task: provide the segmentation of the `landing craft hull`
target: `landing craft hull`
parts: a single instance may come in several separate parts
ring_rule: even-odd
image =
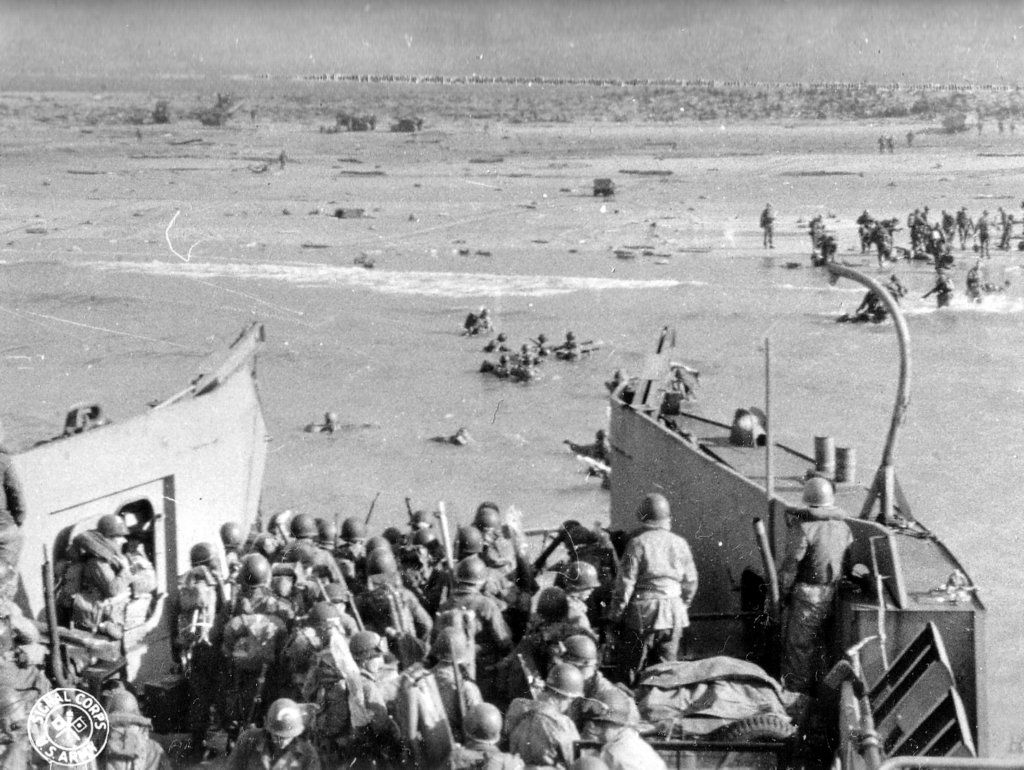
[[[66,559],[65,550],[72,537],[95,526],[100,516],[126,509],[150,539],[146,544],[156,570],[157,595],[150,619],[145,628],[125,643],[129,678],[155,679],[167,673],[170,660],[170,610],[176,596],[178,577],[189,569],[189,549],[200,540],[220,545],[219,527],[228,520],[240,523],[244,531],[256,518],[266,458],[267,433],[255,381],[255,354],[262,338],[262,327],[254,326],[188,391],[138,416],[42,444],[14,457],[14,464],[23,487],[26,508],[19,602],[29,616],[45,621],[45,598],[42,575],[44,549],[55,565]]]
[[[766,521],[773,550],[780,561],[786,545],[786,507],[799,507],[804,472],[815,465],[812,457],[776,443],[774,493],[769,505],[765,489],[765,448],[732,446],[729,426],[692,415],[677,415],[669,424],[613,396],[609,427],[611,446],[611,528],[634,530],[637,505],[644,495],[656,491],[665,495],[673,507],[673,529],[690,542],[701,584],[691,609],[690,655],[728,655],[767,662],[771,656],[764,636],[758,633],[765,572],[752,527],[754,517]],[[973,592],[953,603],[934,590],[962,567],[942,542],[915,521],[916,536],[867,519],[850,521],[854,536],[853,561],[871,567],[871,540],[880,573],[886,576],[884,624],[888,662],[932,624],[941,636],[940,657],[947,660],[958,695],[950,711],[959,709],[979,755],[986,751],[982,605]],[[836,658],[860,639],[879,634],[879,607],[873,595],[844,587],[839,598],[839,618],[831,643]],[[939,680],[931,691],[915,682],[890,719],[911,721],[913,715],[933,707],[949,690]],[[884,689],[881,647],[874,641],[860,651],[866,680]],[[867,489],[858,485],[840,485],[836,503],[856,517],[867,497]],[[884,750],[911,754],[913,747],[900,743],[899,728],[894,726]],[[847,723],[856,709],[841,710],[838,736],[855,734],[860,725]]]

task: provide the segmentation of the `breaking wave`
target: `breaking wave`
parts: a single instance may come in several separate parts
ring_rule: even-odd
[[[359,288],[391,294],[405,294],[459,297],[476,296],[549,296],[581,291],[594,291],[614,289],[662,289],[685,285],[705,285],[698,281],[613,279],[609,278],[542,275],[515,275],[411,271],[405,272],[303,263],[279,264],[164,262],[88,262],[83,265],[97,270],[168,276],[180,276],[198,279],[223,278],[251,279],[280,281],[303,286],[338,286]]]

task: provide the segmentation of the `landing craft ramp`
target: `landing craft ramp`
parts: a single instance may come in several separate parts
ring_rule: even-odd
[[[22,533],[25,541],[19,564],[21,583],[17,599],[28,616],[43,620],[46,602],[42,574],[44,552],[54,565],[66,561],[68,545],[76,535],[95,527],[100,516],[120,512],[156,569],[157,587],[145,625],[127,631],[120,643],[127,658],[129,677],[155,678],[165,673],[170,659],[170,625],[165,601],[175,597],[179,577],[189,569],[189,548],[200,540],[220,544],[219,527],[229,520],[249,525],[257,514],[267,450],[267,433],[255,380],[255,358],[263,339],[263,326],[255,324],[242,334],[225,354],[211,358],[205,372],[180,392],[140,415],[45,442],[13,457],[27,509]]]
[[[801,452],[775,443],[775,484],[770,504],[765,491],[765,447],[740,447],[730,443],[730,426],[685,413],[661,420],[653,409],[627,403],[613,395],[609,429],[611,448],[611,528],[635,529],[635,510],[642,496],[655,490],[665,495],[673,506],[673,529],[691,544],[701,583],[691,610],[690,655],[724,655],[767,660],[764,640],[757,632],[766,575],[752,528],[754,517],[768,521],[773,552],[779,562],[785,550],[787,507],[799,507],[804,473],[815,465],[813,458]],[[984,609],[973,588],[954,594],[938,590],[961,565],[939,539],[912,519],[907,527],[890,527],[871,519],[852,519],[852,562],[863,564],[871,578],[842,584],[838,628],[831,641],[835,656],[857,641],[885,630],[886,661],[891,661],[931,623],[941,637],[976,746],[984,753],[983,622]],[[837,502],[855,517],[867,499],[868,489],[857,484],[839,487]],[[881,680],[884,669],[880,644],[871,642],[861,652],[867,681]],[[883,611],[880,615],[873,564],[881,577]]]

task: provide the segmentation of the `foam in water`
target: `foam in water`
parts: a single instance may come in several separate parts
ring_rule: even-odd
[[[460,297],[467,296],[549,296],[581,291],[595,291],[613,289],[659,289],[687,285],[704,285],[701,281],[686,282],[675,280],[634,280],[587,277],[535,275],[513,275],[411,271],[403,272],[304,263],[282,264],[150,262],[85,262],[83,266],[100,270],[168,276],[180,276],[199,279],[224,278],[272,280],[307,286],[336,286],[355,287],[385,293]]]

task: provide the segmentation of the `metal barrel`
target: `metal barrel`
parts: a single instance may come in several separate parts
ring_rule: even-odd
[[[836,483],[842,483],[851,484],[856,482],[856,450],[852,447],[837,447],[835,451],[835,474],[834,479]]]
[[[816,436],[814,439],[815,453],[815,466],[817,471],[830,477],[834,475],[836,462],[836,454],[834,440],[832,436]]]

